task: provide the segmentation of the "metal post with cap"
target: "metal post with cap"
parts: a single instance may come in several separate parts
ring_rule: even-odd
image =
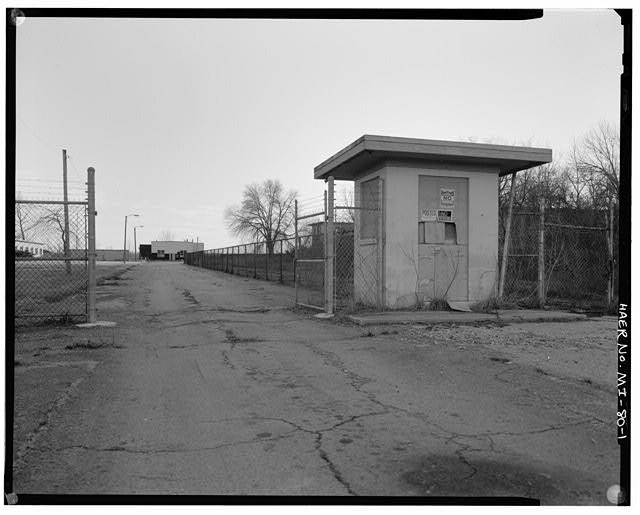
[[[96,253],[95,222],[95,217],[97,213],[95,209],[95,171],[93,167],[89,167],[87,171],[88,201],[88,284],[87,307],[87,316],[89,324],[97,321],[96,302]]]

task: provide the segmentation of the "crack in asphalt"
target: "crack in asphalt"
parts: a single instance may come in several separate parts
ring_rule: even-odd
[[[368,401],[380,407],[380,411],[355,415],[327,427],[318,429],[310,429],[287,419],[274,417],[259,417],[260,420],[267,420],[278,421],[289,425],[293,428],[292,432],[299,431],[315,436],[315,449],[321,460],[325,462],[334,478],[345,488],[349,495],[357,495],[338,467],[332,460],[328,452],[323,446],[323,439],[324,435],[342,426],[363,418],[388,414],[392,412],[404,413],[409,416],[418,418],[427,424],[438,430],[440,434],[431,432],[434,438],[446,438],[446,442],[454,444],[458,447],[454,453],[462,465],[470,471],[462,480],[472,479],[479,471],[469,460],[465,453],[486,451],[495,453],[495,442],[492,437],[499,436],[519,436],[537,434],[558,430],[590,422],[593,417],[577,421],[526,431],[489,431],[482,433],[474,433],[468,434],[452,431],[429,419],[426,414],[413,411],[380,401],[374,393],[363,391],[363,387],[373,379],[358,374],[345,366],[344,361],[336,353],[320,348],[311,342],[301,342],[304,346],[323,359],[325,364],[338,370],[345,375],[349,386],[366,397]],[[470,443],[460,442],[464,439],[486,439],[489,449],[473,447]],[[506,384],[513,385],[513,382],[501,376],[511,371],[512,366],[493,375],[495,379]],[[553,401],[548,396],[519,385],[530,396],[544,400]],[[226,351],[221,351],[225,365],[235,369]],[[234,351],[234,344],[233,340],[225,342],[230,344],[230,351]],[[292,433],[284,433],[288,436]]]
[[[60,408],[74,395],[80,384],[85,380],[86,376],[82,376],[74,381],[61,395],[57,397],[48,410],[43,412],[43,419],[38,427],[26,436],[24,443],[15,451],[14,458],[14,471],[19,470],[24,460],[30,451],[34,449],[34,444],[41,433],[47,430],[51,418],[56,410]],[[94,366],[88,371],[90,372],[96,367]]]
[[[334,477],[346,490],[350,495],[357,495],[350,485],[348,481],[344,478],[337,467],[332,461],[329,457],[327,453],[322,447],[322,432],[319,432],[316,441],[316,446],[315,448],[319,455],[322,460],[326,462],[331,472]]]
[[[235,369],[235,365],[231,362],[228,355],[226,351],[222,350],[221,352],[223,359],[223,361],[224,365],[232,369]]]
[[[315,435],[315,449],[318,453],[319,457],[326,463],[334,478],[345,488],[349,495],[357,496],[357,494],[332,460],[326,450],[322,448],[322,442],[324,434],[333,431],[341,426],[359,419],[385,414],[389,413],[385,411],[383,412],[378,412],[361,414],[352,416],[329,427],[322,429],[313,430],[305,428],[302,426],[286,419],[269,417],[259,417],[263,420],[274,420],[289,424],[297,430],[310,434]]]
[[[350,423],[363,418],[387,414],[387,410],[380,412],[366,413],[352,416],[347,419],[321,429],[310,429],[290,420],[279,417],[250,417],[250,420],[275,421],[281,422],[291,426],[293,430],[275,438],[267,439],[261,438],[260,441],[276,440],[285,436],[291,436],[292,433],[298,431],[314,436],[315,440],[315,448],[321,460],[325,462],[333,476],[345,489],[351,495],[358,495],[353,489],[347,480],[342,474],[337,466],[331,459],[326,450],[322,448],[323,442],[323,436],[346,424]],[[211,423],[219,423],[244,421],[248,418],[228,418],[204,422]]]

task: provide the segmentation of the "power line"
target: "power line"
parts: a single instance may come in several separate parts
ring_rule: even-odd
[[[74,160],[70,154],[67,154],[68,161],[72,162],[71,163],[71,165],[75,172],[77,173],[78,177],[83,177],[82,173],[75,167]]]
[[[16,115],[17,119],[22,122],[22,123],[35,138],[45,145],[48,146],[57,151],[59,151],[61,147],[58,147],[39,135],[30,125],[26,123],[20,115]]]

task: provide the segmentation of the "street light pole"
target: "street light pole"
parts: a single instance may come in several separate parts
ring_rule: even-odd
[[[125,216],[124,233],[123,257],[123,263],[126,263],[126,246],[127,226],[127,220],[128,216],[133,216],[137,217],[140,215],[136,214],[129,214]]]
[[[145,226],[141,225],[139,226],[134,226],[134,261],[138,262],[137,261],[137,248],[136,233],[136,229],[138,228],[142,228]]]

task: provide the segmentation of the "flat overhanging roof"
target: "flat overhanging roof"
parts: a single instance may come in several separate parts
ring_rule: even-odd
[[[432,140],[368,135],[364,135],[314,168],[314,179],[325,179],[331,176],[339,180],[353,180],[362,173],[387,160],[407,160],[437,163],[468,164],[497,168],[501,176],[547,163],[552,161],[552,149]]]

